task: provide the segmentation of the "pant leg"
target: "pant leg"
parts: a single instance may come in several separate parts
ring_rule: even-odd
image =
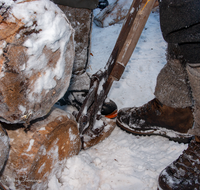
[[[181,88],[182,85],[177,84],[181,84],[180,77],[178,77],[183,71],[187,81],[187,76],[190,85],[193,103],[194,105],[194,122],[195,120],[194,128],[190,131],[192,134],[200,136],[200,0],[159,0],[160,6],[160,23],[163,36],[165,40],[169,43],[174,43],[178,44],[180,54],[187,64],[186,69],[175,71],[177,67],[171,65],[173,64],[168,64],[169,71],[166,67],[164,70],[169,73],[169,77],[163,77],[165,82],[166,78],[167,78],[169,82],[168,87],[175,83],[176,84],[172,86],[180,87],[173,91],[175,95],[172,90],[169,91],[169,95],[166,97],[170,100],[171,99],[174,101],[179,101],[179,99],[173,97],[175,96],[173,95],[183,96],[183,101],[186,94],[185,88]],[[162,87],[162,81],[157,83]],[[158,77],[158,81],[162,79],[159,75]],[[167,90],[165,90],[163,94],[167,94]],[[162,95],[162,91],[160,89],[159,93]],[[180,91],[177,94],[175,91]],[[161,73],[165,73],[163,70]],[[174,73],[177,76],[173,76]],[[165,97],[163,95],[163,100]],[[172,87],[169,88],[173,89]]]
[[[190,128],[189,133],[195,135],[200,136],[200,63],[188,63],[186,68],[187,70],[188,75],[192,92],[192,94],[194,101],[194,121],[195,121],[193,129],[191,129]]]
[[[155,93],[154,93],[157,99],[162,103],[168,106],[175,108],[180,108],[191,107],[192,105],[192,99],[190,87],[188,81],[188,79],[185,66],[184,61],[181,56],[179,48],[177,44],[168,44],[167,59],[167,63],[164,67],[160,72],[157,78],[157,83],[155,89]]]

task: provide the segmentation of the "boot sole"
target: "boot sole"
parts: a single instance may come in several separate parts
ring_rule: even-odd
[[[153,128],[152,130],[140,131],[137,130],[137,131],[132,128],[131,128],[127,125],[122,124],[117,118],[116,120],[116,124],[123,130],[127,132],[135,135],[144,136],[150,136],[155,135],[165,137],[172,141],[180,143],[184,143],[185,144],[190,142],[194,137],[194,136],[187,134],[180,133],[175,131],[166,129],[164,130],[159,129],[159,127],[155,126],[151,128]],[[172,136],[168,135],[170,134],[174,136]]]

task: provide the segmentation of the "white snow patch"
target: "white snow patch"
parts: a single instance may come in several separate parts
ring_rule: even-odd
[[[48,190],[59,190],[59,189],[61,186],[59,182],[58,181],[58,180],[54,174],[53,176],[50,180],[48,184]]]
[[[23,115],[26,111],[26,108],[24,106],[20,105],[19,104],[19,109],[22,113]]]
[[[42,130],[46,130],[46,128],[45,127],[41,127],[40,130],[41,131]]]
[[[72,142],[77,138],[76,134],[74,134],[72,133],[72,129],[70,127],[69,132],[69,137],[71,142],[72,140]]]
[[[28,153],[31,149],[34,143],[34,139],[31,139],[30,142],[29,146],[27,150]]]
[[[6,45],[6,41],[2,40],[0,43],[0,55],[4,54],[3,53],[3,49]]]
[[[40,168],[39,167],[38,173],[41,173],[44,168],[46,164],[45,161]]]

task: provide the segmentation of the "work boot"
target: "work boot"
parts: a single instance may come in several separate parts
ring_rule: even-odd
[[[172,163],[163,170],[160,175],[158,181],[159,181],[159,185],[158,189],[161,190],[199,190],[200,188],[200,143],[195,140],[192,140],[188,146],[188,147],[179,157],[179,158]]]
[[[155,98],[146,104],[140,107],[127,108],[123,109],[118,112],[117,121],[117,125],[126,131],[134,134],[141,135],[158,135],[163,136],[175,141],[180,142],[187,143],[192,139],[192,135],[188,134],[188,130],[193,127],[193,117],[191,108],[187,107],[188,108],[173,108],[162,104],[159,100]]]

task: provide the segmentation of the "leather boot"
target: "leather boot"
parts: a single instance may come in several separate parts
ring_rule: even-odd
[[[139,135],[160,135],[168,138],[175,141],[180,142],[187,143],[192,139],[192,135],[188,134],[188,130],[193,127],[193,116],[191,108],[187,107],[188,108],[173,108],[162,104],[159,100],[155,98],[146,104],[140,107],[127,108],[123,109],[118,112],[117,121],[117,125],[123,129],[131,133]]]
[[[158,181],[159,181],[159,185],[158,189],[161,190],[199,190],[200,188],[200,163],[199,165],[200,157],[200,143],[195,140],[192,140],[189,145],[187,149],[179,156],[179,158],[172,163],[163,170],[160,175]]]
[[[160,175],[158,181],[159,181],[159,185],[158,189],[161,190],[195,190],[200,189],[200,82],[199,84],[200,78],[200,63],[194,63],[190,64],[188,63],[186,67],[187,72],[192,92],[193,99],[194,101],[194,125],[192,129],[188,129],[190,134],[198,135],[199,136],[195,136],[195,139],[191,141],[187,148],[179,157],[179,158],[172,163],[163,170]]]

